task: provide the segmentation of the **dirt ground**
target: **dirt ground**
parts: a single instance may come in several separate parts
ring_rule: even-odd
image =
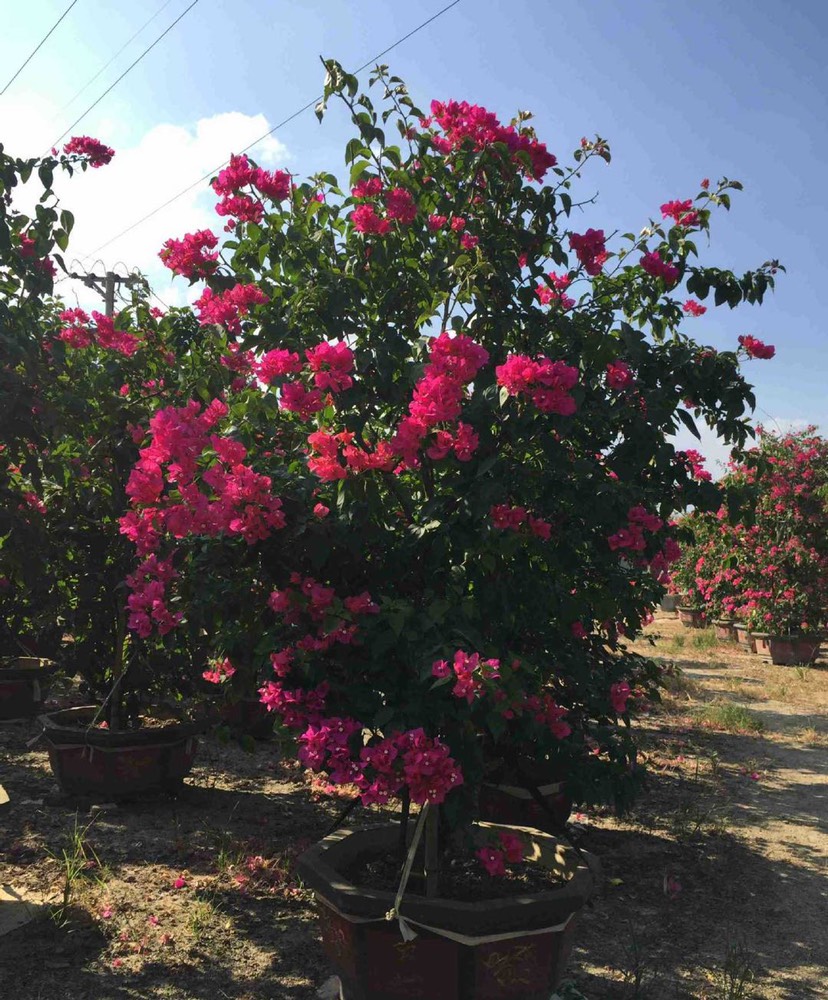
[[[667,615],[658,617],[636,648],[676,665],[667,700],[643,719],[649,786],[634,813],[623,820],[594,812],[574,814],[573,834],[582,846],[600,856],[605,874],[603,890],[584,913],[569,974],[587,1000],[814,1000],[828,996],[828,663],[809,668],[775,667],[728,644],[714,644],[711,632],[685,629]],[[22,1000],[311,1000],[331,973],[317,939],[311,899],[293,875],[293,858],[327,831],[343,803],[309,794],[302,773],[279,760],[271,744],[258,744],[254,755],[210,737],[203,742],[196,767],[179,795],[108,807],[67,801],[57,793],[44,749],[26,743],[39,731],[34,722],[0,722],[0,780],[12,797],[12,807],[0,816],[0,882],[51,904],[39,921],[0,937],[0,997]]]

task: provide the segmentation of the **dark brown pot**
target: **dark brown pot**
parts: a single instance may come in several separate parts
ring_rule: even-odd
[[[720,619],[713,622],[715,637],[718,641],[726,642],[729,641],[736,641],[736,636],[734,627],[735,621],[728,619]]]
[[[679,619],[682,625],[691,628],[704,628],[706,624],[704,612],[698,609],[680,606],[677,609]]]
[[[247,735],[257,740],[268,740],[273,736],[274,716],[258,699],[241,699],[238,701],[229,703],[222,708],[221,713],[222,721],[234,731],[242,735]]]
[[[546,806],[542,807],[525,787],[506,784],[482,783],[478,803],[481,818],[489,821],[536,828],[554,834],[567,823],[571,813],[573,802],[567,791],[565,781],[539,785],[538,790]]]
[[[104,796],[111,799],[128,798],[143,792],[173,789],[178,786],[191,769],[197,748],[197,735],[207,727],[207,721],[180,723],[136,730],[111,731],[90,726],[98,709],[92,706],[69,709],[41,716],[44,740],[48,750],[52,770],[62,790],[70,794]]]
[[[800,635],[792,636],[770,636],[768,640],[768,650],[773,664],[780,665],[803,665],[813,663],[819,655],[821,642],[819,638]]]
[[[34,657],[11,657],[0,660],[0,719],[9,719],[35,716],[39,713],[48,694],[51,678],[58,669],[58,664],[50,660]]]
[[[418,935],[411,941],[404,941],[397,921],[385,919],[394,904],[394,893],[359,887],[349,882],[339,873],[360,856],[386,854],[396,849],[397,829],[392,826],[355,831],[339,830],[305,852],[298,861],[299,874],[316,895],[324,947],[341,980],[343,1000],[500,1000],[547,1000],[560,981],[572,946],[576,916],[593,892],[594,880],[589,866],[560,841],[535,829],[482,824],[489,829],[518,830],[531,840],[538,863],[571,875],[565,885],[548,892],[472,903],[405,895],[399,910]]]
[[[733,626],[736,633],[737,643],[748,651],[755,652],[755,644],[751,633],[747,626],[737,623]]]

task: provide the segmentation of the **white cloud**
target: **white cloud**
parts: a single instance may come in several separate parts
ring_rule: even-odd
[[[73,270],[79,270],[78,261],[87,269],[139,269],[148,275],[152,287],[167,304],[180,304],[191,297],[187,283],[179,278],[171,283],[171,275],[159,262],[157,254],[166,239],[207,227],[221,235],[224,220],[214,214],[215,197],[204,180],[152,217],[104,248],[103,244],[214,169],[270,127],[264,115],[253,116],[233,111],[198,120],[192,125],[159,124],[145,132],[135,144],[118,146],[104,129],[91,133],[117,150],[110,165],[55,180],[63,206],[71,210],[76,220],[66,259]],[[8,154],[25,157],[44,153],[43,136],[55,134],[54,106],[39,96],[25,95],[0,104],[3,139]],[[250,155],[268,167],[284,165],[289,159],[285,146],[271,135],[252,149]],[[80,282],[62,281],[57,290],[66,298],[77,298],[83,305],[99,307],[100,303]],[[82,123],[75,133],[88,134]]]

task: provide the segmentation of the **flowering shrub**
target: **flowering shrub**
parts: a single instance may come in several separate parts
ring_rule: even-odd
[[[198,636],[181,629],[173,639],[128,640],[126,578],[134,569],[133,547],[121,531],[120,519],[127,505],[126,487],[138,455],[138,445],[154,412],[167,401],[180,399],[181,386],[209,394],[210,347],[198,344],[200,327],[189,311],[163,318],[139,293],[130,308],[113,317],[64,306],[50,298],[56,266],[64,266],[59,252],[67,243],[73,216],[58,206],[50,186],[53,170],[105,164],[112,152],[87,138],[66,144],[67,155],[25,162],[0,154],[5,201],[0,201],[0,321],[3,325],[0,412],[0,615],[3,625],[1,653],[19,653],[22,648],[59,660],[70,673],[81,672],[88,697],[104,698],[121,672],[120,696],[108,699],[109,724],[137,717],[140,703],[194,690],[210,650]],[[14,209],[12,198],[16,185],[37,176],[44,190],[34,222]],[[217,353],[211,366],[221,371]]]
[[[296,738],[300,760],[335,783],[356,784],[365,804],[401,798],[442,804],[455,821],[472,813],[485,752],[509,754],[512,745],[571,761],[573,783],[583,798],[608,800],[621,795],[632,779],[634,748],[627,726],[636,691],[655,695],[656,669],[624,651],[619,638],[636,634],[661,596],[678,549],[668,517],[682,507],[716,508],[720,495],[695,461],[668,443],[677,426],[703,418],[730,442],[745,444],[751,395],[735,353],[702,349],[681,327],[685,314],[698,323],[711,288],[716,303],[759,302],[773,282],[774,262],[742,277],[696,264],[695,232],[707,232],[712,208],[729,205],[731,181],[662,207],[663,218],[611,250],[603,231],[569,229],[573,185],[589,160],[610,158],[606,142],[583,140],[568,168],[535,136],[525,115],[506,125],[482,107],[435,100],[427,116],[414,107],[402,83],[380,68],[371,80],[384,90],[382,114],[337,63],[329,63],[325,95],[341,97],[356,131],[346,148],[347,187],[325,172],[301,183],[235,155],[213,184],[230,238],[217,256],[217,240],[207,231],[169,240],[160,254],[173,271],[207,284],[195,307],[204,333],[224,354],[225,384],[217,397],[187,400],[158,412],[150,422],[128,489],[132,508],[121,521],[140,561],[130,578],[132,627],[144,635],[197,627],[216,637],[219,662],[244,655],[268,673],[260,697]],[[238,625],[255,620],[256,635]]]
[[[828,444],[811,429],[779,436],[761,431],[759,446],[747,452],[742,462],[733,464],[722,482],[728,501],[715,513],[692,513],[682,524],[693,532],[694,544],[685,549],[675,577],[689,584],[715,616],[738,617],[753,630],[781,634],[819,631],[824,626],[828,607]]]
[[[213,183],[227,240],[207,230],[168,239],[160,255],[173,272],[206,284],[194,309],[148,329],[145,312],[108,326],[97,317],[68,316],[55,343],[69,357],[108,357],[85,377],[148,359],[155,336],[174,345],[169,386],[146,410],[122,452],[132,460],[120,529],[136,555],[127,579],[129,625],[139,642],[172,644],[207,637],[213,646],[198,671],[219,690],[258,673],[261,699],[295,739],[300,760],[336,784],[354,784],[366,804],[390,799],[439,804],[452,823],[472,817],[486,753],[510,759],[515,751],[567,762],[576,796],[589,801],[623,801],[637,775],[630,719],[640,696],[656,697],[656,666],[623,650],[622,636],[635,636],[662,595],[678,550],[670,515],[683,508],[716,509],[720,493],[669,440],[678,427],[703,419],[731,443],[745,444],[752,398],[736,353],[702,348],[683,328],[684,318],[699,328],[702,305],[687,309],[688,295],[730,305],[761,302],[778,266],[772,262],[741,277],[699,264],[694,236],[708,233],[712,210],[728,206],[733,180],[661,208],[664,219],[612,243],[602,230],[569,227],[575,185],[589,161],[611,159],[605,140],[582,141],[567,167],[536,136],[525,113],[506,125],[488,110],[457,101],[433,102],[429,116],[416,109],[401,82],[379,67],[370,82],[383,92],[381,110],[336,63],[329,62],[324,98],[341,97],[356,132],[345,149],[348,185],[323,172],[302,183],[236,155]]]

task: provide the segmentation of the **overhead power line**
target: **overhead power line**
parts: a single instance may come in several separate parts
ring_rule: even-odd
[[[78,125],[117,85],[183,18],[200,0],[192,0],[188,7],[161,33],[99,97],[52,143],[50,148],[58,146],[62,139]]]
[[[0,97],[4,94],[19,75],[71,10],[79,0],[73,0],[29,55],[0,92]]]
[[[129,233],[213,176],[230,161],[226,160],[195,181],[99,246],[83,259],[88,259]],[[462,1],[454,0],[433,15],[357,68],[354,72],[358,73],[376,64],[378,60],[426,27]],[[311,108],[316,106],[324,95],[319,95],[306,103],[272,128],[241,149],[239,153],[245,153]]]
[[[173,0],[165,0],[161,7],[134,32],[131,36],[91,78],[59,109],[54,118],[56,118],[69,107],[90,87],[121,54],[163,11]]]

